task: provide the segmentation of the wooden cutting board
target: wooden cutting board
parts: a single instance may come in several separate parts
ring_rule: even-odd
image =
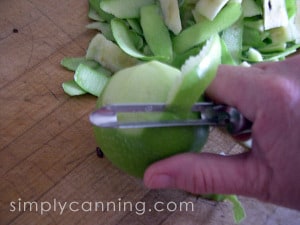
[[[96,146],[91,127],[87,118],[89,113],[94,107],[96,99],[91,96],[71,98],[64,94],[61,86],[62,82],[71,79],[73,74],[59,67],[61,59],[66,56],[83,56],[90,40],[95,33],[84,28],[90,22],[87,18],[88,2],[75,0],[58,1],[34,0],[0,0],[0,172],[0,224],[141,224],[201,224],[205,225],[220,224],[233,224],[230,204],[211,202],[183,192],[167,190],[163,191],[155,191],[144,188],[141,180],[129,176],[116,169],[108,160],[96,157]],[[295,211],[260,202],[253,199],[241,197],[248,216],[242,224],[284,224],[293,225],[300,224],[300,213]],[[231,152],[240,151],[241,147],[231,139],[215,129],[210,136],[209,142],[205,147],[205,151],[220,151]],[[180,203],[191,203],[193,208],[180,209]],[[160,203],[160,212],[154,210],[155,203]],[[63,213],[58,205],[66,206]]]

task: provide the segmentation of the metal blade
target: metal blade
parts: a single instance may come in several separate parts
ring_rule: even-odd
[[[104,106],[99,110],[105,110],[113,112],[162,112],[166,110],[167,108],[167,104],[163,103],[127,103],[125,104],[113,104]],[[216,105],[211,102],[201,102],[194,104],[191,109],[191,111],[197,112],[201,112],[207,109],[208,108],[212,108],[216,106]]]
[[[216,104],[209,102],[201,102],[195,104],[190,110],[194,112],[201,112],[201,118],[193,120],[188,119],[186,120],[151,121],[144,121],[122,122],[118,121],[117,114],[121,112],[123,113],[154,112],[161,112],[166,111],[167,105],[163,103],[145,104],[121,104],[107,105],[91,113],[89,118],[91,123],[96,126],[106,128],[120,128],[124,129],[128,128],[147,128],[191,126],[223,126],[227,128],[228,132],[233,135],[237,135],[251,133],[252,122],[246,119],[236,108],[220,104]]]
[[[121,104],[107,105],[97,110],[90,114],[90,121],[93,125],[105,128],[123,128],[121,129],[130,128],[153,128],[158,127],[193,126],[216,126],[227,125],[218,119],[219,117],[208,118],[205,115],[203,119],[187,120],[158,121],[150,121],[128,122],[119,122],[117,117],[117,113],[122,112],[128,113],[137,112],[161,112],[165,111],[167,106],[163,103],[143,104],[132,104]],[[213,103],[207,102],[203,102],[194,104],[191,110],[197,112],[211,111],[212,107],[217,107]]]
[[[105,128],[117,128],[124,129],[143,128],[154,128],[173,127],[194,126],[216,126],[216,125],[220,126],[221,125],[217,122],[209,120],[204,120],[200,119],[198,120],[181,120],[169,121],[149,122],[117,122],[95,123],[91,120],[92,123],[97,126]]]

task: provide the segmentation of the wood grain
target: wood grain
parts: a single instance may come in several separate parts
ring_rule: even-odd
[[[62,82],[70,79],[74,75],[60,67],[60,60],[66,56],[82,56],[94,32],[86,30],[88,5],[87,1],[67,0],[63,1],[27,0],[0,0],[0,169],[0,224],[139,224],[233,224],[230,204],[210,202],[184,192],[168,190],[162,191],[149,190],[143,186],[142,181],[127,175],[117,169],[106,159],[97,158],[95,150],[96,146],[91,127],[87,119],[90,111],[94,108],[96,99],[91,96],[71,98],[64,94],[61,86]],[[293,225],[300,224],[300,213],[295,211],[260,202],[253,199],[240,197],[249,217],[241,224],[286,224]],[[136,206],[140,206],[139,210],[113,210],[108,208],[92,212],[80,210],[76,213],[66,209],[63,213],[53,208],[42,215],[40,211],[30,210],[29,204],[25,209],[12,211],[11,202],[18,208],[19,204],[29,201],[38,203],[55,201],[64,202],[96,202],[121,204],[128,201]],[[218,130],[213,130],[204,151],[217,152],[221,151],[235,153],[244,149]],[[168,203],[193,202],[194,211],[172,211],[156,212],[152,206],[157,202]],[[142,212],[143,202],[147,208]]]

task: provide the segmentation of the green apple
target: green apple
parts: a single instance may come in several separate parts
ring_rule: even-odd
[[[103,92],[98,101],[97,107],[115,103],[165,103],[169,104],[169,109],[163,112],[153,113],[121,113],[117,115],[119,121],[127,122],[132,121],[151,121],[182,119],[194,119],[201,116],[197,113],[190,112],[191,105],[201,98],[206,87],[214,77],[217,67],[220,63],[221,57],[221,46],[219,37],[216,35],[211,38],[203,48],[198,56],[192,57],[188,60],[181,70],[158,61],[152,61],[121,70],[113,75]],[[197,127],[148,128],[130,129],[125,129],[105,128],[95,127],[95,134],[97,142],[100,147],[109,160],[116,166],[130,174],[139,177],[143,176],[145,170],[151,163],[170,156],[176,154],[189,151],[200,151],[206,142],[208,135],[208,126]]]
[[[138,177],[142,177],[146,168],[152,163],[163,158],[176,154],[188,151],[199,151],[206,142],[208,134],[208,127],[188,127],[129,129],[120,129],[95,127],[95,135],[98,144],[108,159],[115,165],[124,171],[130,174]],[[181,74],[180,70],[157,61],[153,61],[142,64],[119,71],[113,76],[100,97],[97,106],[100,107],[107,104],[118,103],[146,103],[159,102],[163,103],[167,101],[169,92],[174,85],[180,80]],[[121,121],[142,120],[161,120],[182,119],[183,115],[170,112],[161,112],[159,113],[134,113],[130,114],[124,113],[118,116]],[[192,118],[197,118],[199,115],[195,113],[186,113],[185,117]]]

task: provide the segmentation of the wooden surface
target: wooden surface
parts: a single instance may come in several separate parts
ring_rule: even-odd
[[[60,60],[66,56],[83,56],[88,43],[95,33],[84,28],[89,21],[87,17],[87,1],[73,0],[58,1],[34,0],[0,0],[0,168],[0,224],[158,224],[199,224],[208,225],[233,224],[230,203],[216,203],[204,200],[180,191],[155,191],[146,189],[140,180],[129,176],[116,169],[108,160],[97,158],[95,151],[96,146],[91,127],[87,118],[89,113],[94,107],[96,99],[91,96],[71,98],[63,93],[61,83],[71,78],[73,74],[60,68]],[[247,218],[242,224],[269,225],[274,224],[293,225],[300,224],[300,213],[295,211],[260,202],[252,199],[241,197],[247,213]],[[241,147],[215,129],[211,135],[205,151],[239,151]],[[133,210],[127,207],[126,210],[109,208],[102,210],[88,212],[88,202],[114,202],[116,206],[128,202],[132,202]],[[156,202],[174,207],[174,202],[192,202],[195,210],[166,210],[157,213],[153,208]],[[75,212],[66,209],[62,214],[54,205],[54,201],[70,204],[75,201],[85,207]],[[36,211],[35,205],[26,205],[25,210],[20,207],[26,202],[34,202],[40,206],[43,202],[45,209],[49,209],[47,202],[52,204],[49,212]],[[141,210],[144,203],[147,207],[144,214]]]

